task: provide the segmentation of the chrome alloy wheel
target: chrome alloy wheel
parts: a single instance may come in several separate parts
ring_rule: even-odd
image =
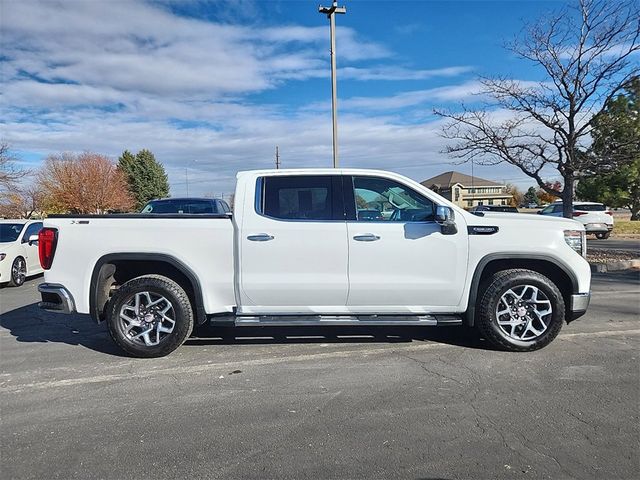
[[[175,326],[175,312],[173,306],[169,300],[161,295],[146,291],[136,293],[127,300],[120,309],[119,320],[125,338],[134,343],[149,346],[156,346],[173,331]]]
[[[20,257],[13,262],[12,268],[12,278],[13,282],[17,285],[22,285],[26,278],[27,269],[25,260]]]
[[[521,285],[508,289],[501,297],[496,308],[496,316],[499,327],[505,334],[514,339],[524,341],[531,341],[541,336],[547,329],[550,323],[553,310],[549,299],[544,292],[537,287],[530,285]]]

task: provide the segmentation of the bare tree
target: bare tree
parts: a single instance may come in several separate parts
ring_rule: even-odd
[[[485,165],[493,165],[504,162],[515,166],[534,179],[545,192],[563,198],[563,216],[571,218],[575,180],[585,172],[600,172],[616,168],[611,158],[605,159],[582,153],[590,144],[591,119],[640,72],[637,55],[640,50],[640,11],[635,0],[579,0],[578,8],[567,7],[525,28],[522,36],[506,47],[520,58],[531,62],[542,69],[548,79],[544,83],[523,82],[501,78],[482,78],[483,94],[490,99],[480,110],[463,106],[461,112],[435,112],[450,120],[443,129],[443,136],[455,141],[445,149],[455,157]],[[555,190],[543,181],[543,174],[554,167],[564,179],[562,191]]]
[[[510,206],[519,207],[523,202],[524,197],[524,193],[515,185],[507,183],[504,190],[506,193],[511,195]]]
[[[16,164],[16,158],[11,152],[9,145],[3,141],[0,145],[0,193],[5,194],[16,187],[16,183],[22,178],[30,172],[24,169],[19,168]]]
[[[6,194],[0,201],[0,216],[11,218],[30,218],[43,215],[43,207],[44,195],[40,188],[37,184],[33,184],[26,187],[17,189],[13,189]]]
[[[86,152],[78,155],[67,153],[47,157],[38,175],[38,185],[43,193],[47,209],[57,212],[86,213],[103,213],[110,210],[127,211],[133,206],[134,202],[128,191],[124,175],[108,157],[90,152]]]

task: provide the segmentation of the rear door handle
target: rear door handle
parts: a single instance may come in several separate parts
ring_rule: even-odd
[[[368,233],[369,234],[364,234],[353,236],[354,240],[358,241],[369,242],[376,241],[380,239],[380,237],[376,235]]]
[[[253,241],[261,242],[273,240],[274,236],[264,233],[260,233],[262,234],[251,235],[247,237],[248,240]]]

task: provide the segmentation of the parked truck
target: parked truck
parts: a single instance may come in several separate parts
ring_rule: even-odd
[[[42,297],[40,307],[48,311],[90,314],[97,323],[105,321],[112,338],[125,352],[138,357],[165,356],[177,348],[201,325],[247,326],[278,325],[461,325],[475,328],[496,347],[513,351],[532,351],[551,343],[565,323],[584,315],[590,300],[590,269],[586,261],[585,227],[576,221],[551,217],[490,212],[468,213],[420,184],[397,174],[382,171],[347,169],[255,170],[238,174],[234,212],[214,215],[164,214],[51,216],[39,235],[39,253],[46,281],[38,287]]]

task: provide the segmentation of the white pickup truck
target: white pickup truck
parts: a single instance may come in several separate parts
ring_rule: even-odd
[[[544,347],[556,337],[563,324],[585,314],[590,298],[590,269],[586,259],[585,226],[573,220],[524,214],[486,213],[470,214],[416,182],[391,172],[349,169],[249,171],[238,174],[233,215],[153,215],[55,216],[47,219],[39,237],[39,257],[45,272],[45,282],[39,286],[42,298],[41,307],[49,311],[89,313],[97,322],[106,321],[113,340],[129,354],[141,357],[165,356],[181,345],[199,324],[252,326],[269,325],[476,325],[483,336],[497,346],[511,351],[528,351]]]

